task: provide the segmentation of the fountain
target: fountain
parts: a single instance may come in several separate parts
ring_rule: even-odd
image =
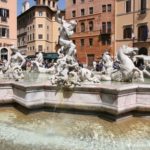
[[[73,34],[73,31],[77,23],[73,20],[69,21],[68,22],[60,17],[60,12],[58,9],[56,16],[56,20],[60,25],[60,38],[59,42],[61,46],[58,51],[59,57],[57,61],[52,68],[48,69],[43,68],[42,65],[43,58],[41,53],[39,53],[36,59],[32,63],[36,65],[38,69],[38,72],[45,72],[53,74],[45,78],[45,81],[42,74],[34,74],[35,79],[30,82],[26,81],[27,77],[23,80],[19,80],[24,77],[21,68],[24,62],[24,57],[18,52],[16,48],[12,48],[13,53],[10,60],[3,70],[8,74],[9,78],[16,80],[17,82],[11,80],[9,81],[7,80],[0,83],[1,92],[0,97],[0,103],[17,103],[29,109],[37,108],[42,107],[54,107],[56,104],[59,109],[72,109],[80,111],[103,113],[110,114],[106,116],[108,117],[119,118],[131,112],[146,112],[150,112],[150,85],[144,83],[144,78],[143,76],[145,72],[138,69],[134,64],[130,56],[134,56],[135,58],[139,58],[139,56],[132,55],[137,51],[137,48],[133,48],[123,45],[118,51],[117,58],[120,64],[118,69],[113,69],[113,64],[111,59],[108,53],[104,53],[102,60],[105,68],[103,71],[104,72],[96,73],[86,68],[81,68],[77,62],[75,55],[76,53],[76,47],[70,38]],[[27,73],[28,79],[32,78],[33,74]],[[110,82],[102,82],[104,81],[108,81]],[[114,81],[120,81],[118,82],[112,82]],[[38,76],[40,79],[39,81]]]
[[[10,107],[4,107],[0,109],[0,150],[24,149],[27,150],[31,149],[44,150],[49,150],[50,148],[54,150],[81,150],[87,150],[113,149],[117,150],[124,149],[150,149],[149,138],[150,123],[149,118],[144,118],[136,117],[137,115],[144,116],[148,116],[150,112],[150,81],[148,81],[144,78],[144,74],[150,75],[147,69],[139,70],[134,64],[131,58],[137,49],[123,45],[118,51],[117,58],[119,62],[119,68],[113,70],[113,63],[108,53],[104,53],[102,60],[104,68],[102,72],[98,73],[79,66],[75,57],[76,51],[76,47],[70,39],[70,37],[73,33],[73,30],[76,25],[76,21],[70,21],[68,22],[59,17],[60,11],[57,11],[56,20],[61,24],[60,31],[60,49],[58,50],[59,58],[52,68],[46,70],[42,65],[43,58],[41,53],[39,53],[35,61],[31,61],[37,68],[37,72],[23,72],[21,68],[25,60],[23,56],[18,52],[16,48],[12,48],[13,53],[10,60],[5,66],[1,68],[1,72],[4,72],[5,79],[1,78],[0,81],[0,104],[3,105],[10,104],[16,108]],[[101,117],[105,117],[105,119],[118,120],[127,116],[134,116],[134,118],[114,123],[101,119]],[[138,59],[142,57],[146,60],[149,58],[135,55],[134,58]],[[146,63],[146,68],[148,68],[150,64]],[[21,113],[19,110],[23,111],[25,108],[25,113]]]

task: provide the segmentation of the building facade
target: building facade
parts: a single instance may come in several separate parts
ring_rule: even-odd
[[[150,27],[150,0],[116,0],[116,12],[115,27],[116,31],[115,36],[115,49],[117,50],[121,45],[125,44],[129,46],[134,46],[139,48],[139,54],[150,55],[150,31],[149,33]]]
[[[92,66],[93,61],[100,58],[103,52],[107,50],[110,51],[112,56],[114,55],[114,41],[112,40],[114,36],[115,28],[115,24],[114,26],[115,20],[115,1],[113,0],[66,0],[66,14],[65,16],[67,20],[75,19],[77,22],[77,26],[75,30],[75,34],[72,37],[73,42],[76,44],[77,48],[77,58],[81,63],[86,64],[89,66]]]
[[[47,53],[52,52],[56,52],[56,51],[58,44],[58,40],[59,32],[58,27],[59,29],[59,24],[55,21],[55,17],[57,6],[57,0],[34,0],[36,1],[36,5],[30,8],[30,6],[28,9],[28,3],[26,0],[27,5],[25,4],[23,4],[23,12],[18,16],[17,21],[18,27],[17,25],[18,34],[17,32],[18,43],[18,47],[22,53],[24,53],[27,55],[35,55],[35,53],[41,51]]]
[[[0,60],[6,59],[7,60],[8,60],[11,52],[10,51],[10,47],[13,46],[17,46],[17,1],[15,0],[0,0]],[[13,6],[12,4],[13,2]]]

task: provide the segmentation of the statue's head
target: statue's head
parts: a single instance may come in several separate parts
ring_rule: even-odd
[[[74,29],[76,27],[77,23],[75,20],[70,20],[70,22],[69,22],[71,25],[72,29]]]
[[[19,51],[18,50],[16,47],[12,47],[10,48],[13,54]]]

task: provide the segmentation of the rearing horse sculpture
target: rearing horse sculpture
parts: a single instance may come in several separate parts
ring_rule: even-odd
[[[121,46],[123,47],[120,47],[119,51],[118,49],[117,57],[120,62],[120,71],[122,75],[122,79],[121,80],[126,82],[130,82],[134,80],[141,81],[143,82],[144,81],[143,72],[141,71],[136,67],[135,66],[133,62],[128,55],[131,55],[129,54],[133,53],[139,49],[135,48],[129,47],[125,45]]]

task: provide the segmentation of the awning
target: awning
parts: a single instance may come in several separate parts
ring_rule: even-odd
[[[44,53],[43,55],[44,59],[58,59],[58,54],[56,53]]]

